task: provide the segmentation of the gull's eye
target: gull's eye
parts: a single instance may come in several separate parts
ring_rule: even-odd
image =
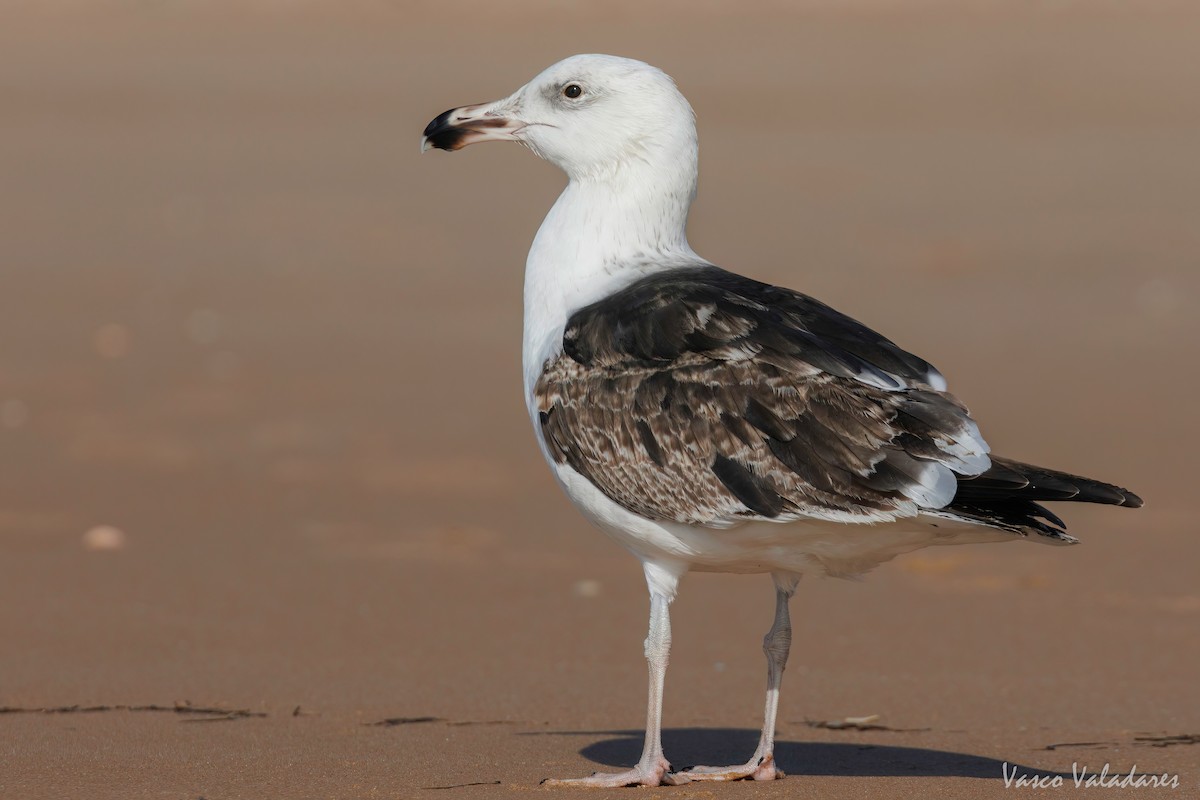
[[[562,93],[566,98],[573,99],[577,98],[582,95],[583,91],[582,87],[576,83],[572,83],[567,85],[563,88]]]

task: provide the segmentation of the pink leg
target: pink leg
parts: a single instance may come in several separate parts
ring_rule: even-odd
[[[630,770],[618,773],[596,773],[587,777],[575,779],[546,779],[542,785],[562,786],[605,787],[673,785],[688,782],[670,773],[670,765],[664,757],[661,741],[661,729],[663,690],[671,642],[669,607],[679,575],[647,563],[645,567],[651,595],[649,630],[644,647],[649,669],[649,690],[647,708],[647,722],[643,752],[638,764]]]
[[[776,612],[773,626],[764,638],[763,645],[768,667],[768,682],[764,714],[764,722],[758,747],[749,761],[744,764],[727,767],[695,767],[680,773],[676,777],[694,781],[772,780],[784,777],[784,773],[775,766],[773,751],[777,711],[780,688],[791,644],[791,625],[788,605],[797,583],[796,576],[773,575],[776,586]]]

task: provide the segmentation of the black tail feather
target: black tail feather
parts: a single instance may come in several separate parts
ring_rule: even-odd
[[[1099,481],[994,456],[989,471],[975,477],[960,477],[957,491],[953,500],[943,511],[945,515],[1024,534],[1033,533],[1064,543],[1073,543],[1077,540],[1067,534],[1065,522],[1036,501],[1088,502],[1137,508],[1143,505],[1141,498],[1125,489]]]
[[[1089,502],[1138,508],[1144,504],[1141,498],[1126,489],[1095,480],[994,456],[991,469],[979,476],[971,478],[960,477],[953,504],[989,504],[1005,500]]]

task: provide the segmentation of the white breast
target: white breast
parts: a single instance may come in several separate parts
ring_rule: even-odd
[[[571,182],[554,204],[537,233],[527,259],[524,290],[523,368],[527,402],[532,418],[537,419],[531,392],[546,362],[562,353],[562,336],[570,314],[613,293],[654,272],[685,265],[707,264],[688,245],[685,231],[690,195],[671,194],[651,202],[645,193],[624,184]]]

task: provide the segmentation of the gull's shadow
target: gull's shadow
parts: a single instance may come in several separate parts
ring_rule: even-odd
[[[868,777],[896,776],[1004,779],[1003,761],[976,755],[914,747],[859,743],[777,741],[775,747],[776,764],[789,775]],[[744,762],[757,745],[759,731],[746,729],[706,728],[683,728],[663,730],[664,749],[675,768],[680,769],[696,764],[727,765]],[[539,735],[583,736],[608,735],[613,737],[583,747],[579,753],[592,761],[608,766],[629,766],[640,758],[643,741],[643,731],[622,730],[618,731],[550,731]],[[1059,773],[1008,762],[1008,774],[1071,777],[1069,773]]]

